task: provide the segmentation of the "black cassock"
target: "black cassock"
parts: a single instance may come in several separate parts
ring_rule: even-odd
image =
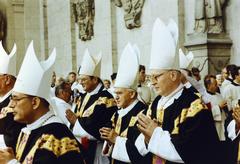
[[[177,152],[185,164],[221,164],[219,153],[222,150],[219,150],[219,141],[217,133],[215,127],[213,118],[210,109],[207,109],[207,105],[203,104],[199,96],[199,94],[195,93],[191,90],[184,88],[180,96],[169,106],[161,112],[158,112],[157,107],[159,101],[161,97],[159,95],[152,103],[146,113],[153,119],[157,119],[159,125],[164,131],[168,131],[170,135],[172,142]],[[156,163],[157,156],[151,153],[148,153],[147,156],[152,156],[150,161],[146,163]],[[175,164],[175,163],[162,158],[165,164]],[[141,161],[138,162],[141,163]]]
[[[32,132],[28,135],[22,132],[20,133],[16,149],[16,156],[17,160],[21,163],[34,163],[51,164],[55,164],[59,163],[63,164],[67,163],[80,164],[84,164],[83,159],[80,148],[80,145],[71,132],[64,124],[58,123],[51,123],[30,131]]]
[[[117,112],[114,115],[112,119],[112,128],[114,128],[116,133],[121,137],[123,137],[127,138],[125,145],[119,145],[121,146],[125,146],[127,151],[128,156],[132,164],[133,163],[139,164],[139,161],[143,162],[141,163],[146,163],[146,159],[139,154],[137,149],[134,144],[137,136],[141,133],[140,132],[136,127],[137,119],[137,115],[141,112],[145,110],[147,108],[145,104],[140,101],[139,100],[135,106],[124,116],[120,118]],[[126,162],[123,162],[115,159],[111,159],[111,163],[114,164],[126,164]],[[118,149],[118,147],[114,147],[114,149]],[[141,158],[141,160],[138,159]],[[135,159],[137,158],[138,160]]]
[[[15,150],[13,151],[15,151],[17,139],[20,132],[23,127],[25,127],[25,124],[17,123],[19,122],[14,121],[12,113],[8,113],[5,118],[0,118],[0,134],[2,134],[4,135],[4,139],[6,146],[11,147]],[[9,95],[6,99],[1,102],[0,103],[0,111],[2,111],[2,108],[6,107],[8,104],[10,100],[9,99],[10,96]]]
[[[87,93],[81,95],[80,99],[81,99],[75,111],[77,113],[78,119],[79,122],[82,128],[89,134],[98,140],[98,141],[94,141],[88,140],[86,146],[84,146],[84,159],[85,157],[87,163],[90,164],[94,162],[95,153],[96,153],[97,142],[99,141],[102,142],[102,139],[100,138],[100,134],[99,132],[100,128],[105,127],[108,122],[110,121],[112,116],[117,110],[118,109],[115,103],[115,101],[113,97],[107,90],[102,90],[105,88],[102,86],[97,94],[92,95],[88,97]]]

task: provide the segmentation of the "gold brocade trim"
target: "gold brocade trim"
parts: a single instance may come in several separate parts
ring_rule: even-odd
[[[157,120],[159,124],[160,128],[162,126],[163,122],[164,115],[164,111],[163,107],[159,108],[157,110]]]
[[[193,93],[199,97],[199,98],[202,97],[200,93],[197,92]]]
[[[19,162],[20,161],[24,150],[29,137],[29,135],[22,132],[19,134],[18,140],[16,146],[16,158]]]
[[[115,100],[112,98],[108,99],[110,98],[105,97],[101,97],[96,101],[87,109],[83,112],[82,117],[89,117],[93,112],[96,105],[100,105],[103,104],[107,107],[105,108],[111,108],[109,107],[115,106]]]
[[[111,107],[116,106],[116,104],[114,98],[110,98],[110,99],[107,97],[100,97],[97,101],[97,105],[101,105],[102,104],[106,105],[106,108],[110,108]]]
[[[89,117],[94,111],[95,107],[97,103],[98,102],[94,102],[92,105],[83,112],[82,117]]]
[[[202,110],[207,109],[207,106],[204,104],[203,103],[201,99],[196,99],[193,103],[192,101],[190,108],[188,109],[186,117],[193,117]]]
[[[151,110],[152,104],[150,104],[147,111],[146,115],[150,117],[151,117],[152,113],[152,108]]]
[[[76,112],[77,117],[80,117],[81,118],[83,114],[84,110],[85,107],[91,96],[89,95],[91,94],[86,94],[86,95],[82,103],[81,108],[80,105],[80,103],[78,107],[77,114]],[[79,106],[80,108],[79,110]]]
[[[206,105],[202,103],[201,99],[195,99],[197,100],[193,101],[188,109],[186,108],[185,108],[181,111],[181,115],[174,120],[174,128],[172,132],[170,133],[173,134],[178,134],[179,132],[179,124],[183,123],[186,119],[190,117],[194,117],[196,114],[203,110],[206,110],[207,108],[207,106]]]
[[[120,135],[121,126],[122,122],[122,118],[120,118],[118,117],[115,128],[115,132],[119,135]]]
[[[179,132],[179,117],[177,117],[174,121],[174,128],[171,133],[172,134],[178,134]]]
[[[45,149],[49,151],[54,153],[56,157],[58,157],[66,153],[71,151],[75,151],[80,152],[77,142],[75,139],[71,139],[68,137],[64,137],[64,138],[59,140],[52,135],[43,134],[41,138],[38,139],[33,147],[24,159],[23,164],[26,163],[26,164],[33,160],[35,154],[38,148],[39,149]]]
[[[182,110],[181,113],[180,119],[180,123],[184,122],[187,116],[188,108],[187,110],[186,108]]]
[[[133,127],[136,123],[138,119],[138,116],[132,116],[128,126],[124,131],[120,134],[122,122],[122,118],[120,118],[118,117],[116,125],[115,126],[114,120],[115,116],[113,116],[111,120],[112,120],[112,124],[114,128],[116,133],[120,136],[122,137],[126,137],[128,132],[128,127]],[[142,110],[138,115],[143,112]]]
[[[90,96],[91,95],[87,94],[84,99],[83,102],[82,106],[81,107],[79,111],[78,109],[77,116],[81,118],[82,117],[89,117],[94,111],[96,105],[100,105],[102,104],[106,105],[106,108],[109,108],[116,105],[115,102],[115,100],[113,98],[101,97],[97,100],[88,108],[84,111],[84,109],[86,105],[89,100]]]
[[[159,164],[161,160],[161,164],[166,164],[166,160],[161,158],[162,157],[157,156],[153,154],[152,164]]]
[[[127,127],[120,135],[120,137],[127,137],[128,129]]]

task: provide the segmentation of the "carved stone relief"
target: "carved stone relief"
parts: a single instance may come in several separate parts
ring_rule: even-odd
[[[95,7],[94,0],[75,0],[72,5],[73,13],[75,20],[79,27],[79,37],[82,41],[91,40],[91,39],[94,34],[94,30],[93,25],[94,25]]]
[[[195,0],[195,26],[194,28],[195,32],[200,32],[205,33],[203,32],[212,33],[220,33],[224,32],[224,24],[223,19],[224,7],[226,6],[226,2],[229,0]]]
[[[140,21],[142,10],[145,0],[115,0],[115,5],[119,7],[123,7],[124,11],[124,18],[126,27],[129,29],[137,28],[141,26],[141,21]]]

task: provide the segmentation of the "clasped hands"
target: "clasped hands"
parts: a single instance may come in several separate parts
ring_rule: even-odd
[[[12,148],[9,147],[5,149],[0,149],[0,164],[6,164],[13,159],[15,159],[15,157],[14,152]]]
[[[137,126],[140,131],[145,137],[145,142],[148,143],[149,143],[149,142],[154,131],[158,126],[158,124],[156,120],[154,118],[154,120],[145,115],[141,113],[142,114],[139,114],[138,118],[138,122]]]

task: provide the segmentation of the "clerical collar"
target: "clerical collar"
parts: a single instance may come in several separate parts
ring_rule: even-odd
[[[88,93],[90,96],[97,94],[100,90],[102,86],[102,85],[103,84],[99,83],[96,88],[92,91]]]
[[[54,112],[51,110],[49,111],[44,115],[39,118],[39,119],[32,123],[27,125],[26,127],[21,130],[22,132],[26,134],[30,134],[32,130],[34,130],[40,127],[54,122],[57,123],[61,123],[60,119],[59,118],[55,116]]]
[[[118,110],[117,112],[118,112],[119,117],[123,117],[124,116],[130,111],[132,111],[130,110],[134,108],[133,107],[137,104],[139,100],[137,98],[136,100],[132,102],[129,106],[123,109],[123,108]]]
[[[1,103],[5,100],[12,94],[12,90],[9,91],[9,92],[4,95],[4,96],[0,98],[0,103]]]
[[[158,108],[162,108],[164,109],[171,105],[174,101],[174,100],[179,98],[181,96],[184,86],[182,83],[178,86],[179,87],[172,92],[172,93],[167,96],[166,97],[162,96],[158,103],[157,109]]]

